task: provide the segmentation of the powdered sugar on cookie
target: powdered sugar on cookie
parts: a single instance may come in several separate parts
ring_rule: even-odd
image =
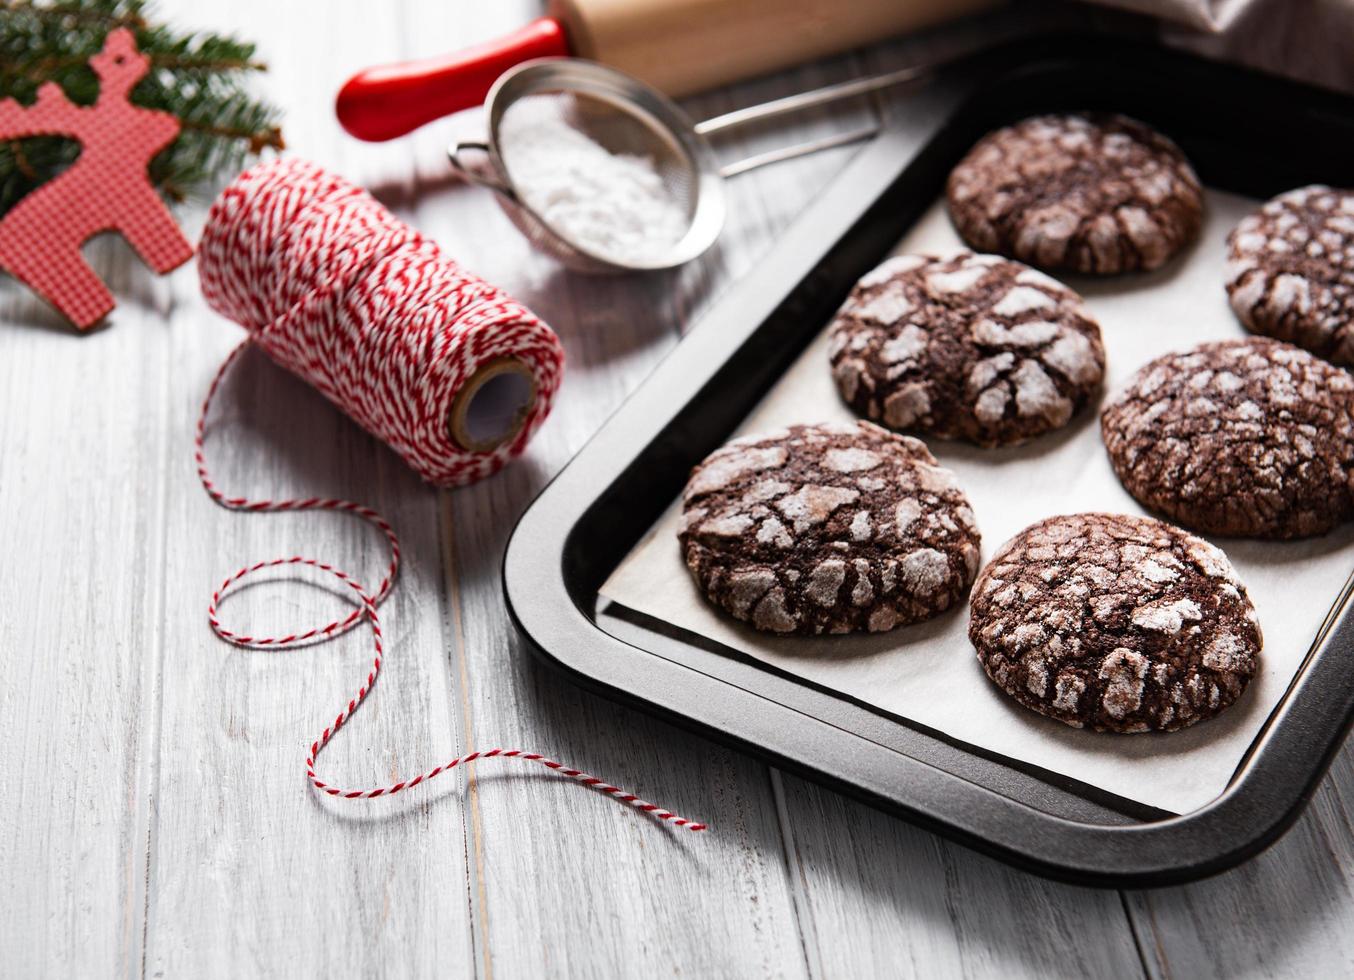
[[[983,571],[973,589],[969,635],[985,671],[998,686],[1025,706],[1073,726],[1120,732],[1171,731],[1211,717],[1237,700],[1257,669],[1262,638],[1253,607],[1229,563],[1219,550],[1177,528],[1150,518],[1105,514],[1079,514],[1051,518],[1029,527],[1003,546]]]
[[[1283,193],[1240,222],[1230,237],[1226,287],[1233,310],[1244,325],[1252,331],[1293,343],[1342,366],[1354,365],[1354,190],[1337,190],[1318,184]]]
[[[699,587],[712,602],[758,629],[781,633],[880,631],[934,616],[953,605],[973,580],[979,562],[979,537],[972,510],[952,478],[917,440],[895,435],[869,423],[794,426],[779,433],[739,440],[716,451],[694,470],[683,497],[682,551]]]
[[[830,344],[831,367],[840,393],[858,414],[898,430],[909,429],[993,446],[1019,443],[1066,424],[1100,386],[1106,362],[1099,329],[1076,294],[1048,277],[1001,257],[963,253],[954,257],[912,256],[890,260],[862,279],[832,322]],[[881,309],[903,311],[894,319],[880,318]]]
[[[1102,413],[1102,437],[1117,475],[1134,498],[1186,525],[1209,533],[1266,538],[1289,538],[1322,534],[1354,515],[1354,376],[1298,348],[1262,337],[1204,345],[1160,358],[1144,367]]]
[[[950,212],[958,233],[976,250],[1001,253],[1042,267],[1096,274],[1109,274],[1158,268],[1198,235],[1202,219],[1202,191],[1196,176],[1175,144],[1140,122],[1116,114],[1040,115],[984,136],[952,173],[946,189]]]

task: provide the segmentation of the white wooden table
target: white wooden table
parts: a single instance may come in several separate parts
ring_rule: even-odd
[[[11,283],[0,290],[0,667],[0,869],[0,972],[8,976],[611,975],[753,976],[1337,976],[1354,974],[1354,753],[1344,752],[1298,825],[1270,851],[1239,869],[1201,884],[1147,893],[1078,890],[1021,874],[807,782],[578,690],[532,661],[508,622],[499,589],[499,557],[515,517],[732,280],[740,276],[853,151],[846,149],[760,171],[730,183],[732,216],[719,250],[677,275],[641,280],[574,279],[528,249],[488,195],[452,181],[441,154],[449,137],[477,134],[474,112],[389,145],[362,145],[339,132],[330,107],[339,82],[358,65],[443,51],[498,34],[537,12],[530,0],[304,4],[175,2],[164,11],[180,24],[225,27],[261,41],[290,147],[363,182],[455,256],[534,307],[562,336],[570,366],[557,410],[524,459],[493,480],[461,491],[436,493],[310,390],[257,356],[248,357],[223,395],[210,449],[223,484],[243,492],[336,494],[370,502],[395,522],[408,555],[386,615],[391,650],[377,692],[323,758],[324,770],[372,784],[472,748],[504,743],[549,752],[716,827],[701,838],[660,830],[599,795],[508,763],[366,805],[316,799],[301,772],[304,746],[347,698],[368,660],[363,635],[307,650],[271,654],[225,647],[206,628],[205,599],[223,576],[248,560],[304,551],[374,575],[384,558],[378,538],[358,524],[335,516],[238,516],[213,507],[196,483],[189,453],[197,407],[213,369],[241,332],[206,309],[191,265],[162,280],[149,276],[121,243],[99,243],[90,252],[121,298],[109,328],[79,337]],[[964,29],[801,70],[692,101],[693,114],[711,113],[941,52],[973,35]],[[226,612],[256,629],[306,623],[342,606],[326,591],[294,583],[247,590]],[[906,110],[904,100],[860,104],[731,141],[730,154],[854,127],[875,114]],[[195,235],[203,209],[184,212]]]

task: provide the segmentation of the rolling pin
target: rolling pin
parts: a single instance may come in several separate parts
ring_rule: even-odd
[[[513,65],[536,58],[572,55],[599,61],[639,77],[674,98],[838,53],[990,7],[999,0],[550,0],[547,15],[500,39],[440,57],[365,69],[349,79],[337,96],[336,111],[343,128],[360,139],[378,141],[396,138],[447,114],[480,104],[497,77]]]

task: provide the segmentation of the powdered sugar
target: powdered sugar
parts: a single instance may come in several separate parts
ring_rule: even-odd
[[[504,116],[498,132],[498,149],[512,182],[526,204],[564,239],[602,257],[638,261],[662,258],[685,233],[690,222],[684,203],[666,186],[652,158],[624,153],[613,153],[568,122],[569,105],[564,97],[540,97],[518,103]]]

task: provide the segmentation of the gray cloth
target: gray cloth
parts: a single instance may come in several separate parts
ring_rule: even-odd
[[[1163,20],[1162,37],[1169,44],[1185,48],[1209,57],[1235,62],[1315,84],[1354,93],[1354,0],[1091,0],[1101,4],[1154,16]]]

